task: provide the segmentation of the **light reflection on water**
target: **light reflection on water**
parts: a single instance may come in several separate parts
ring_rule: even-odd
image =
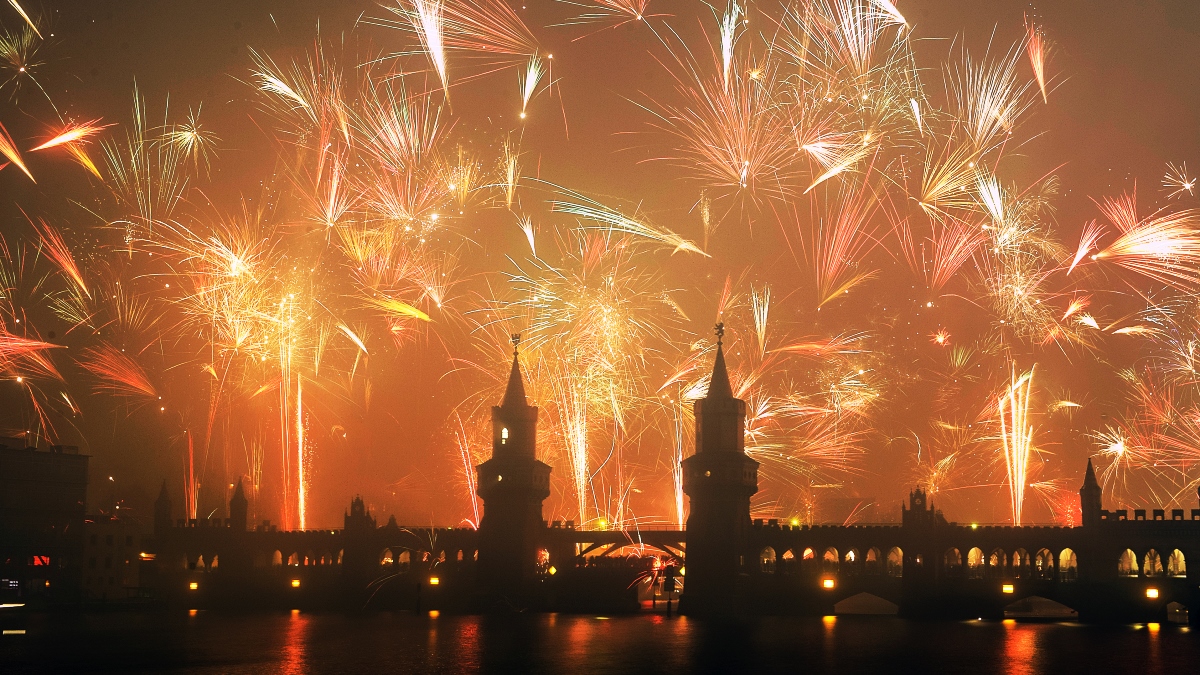
[[[1033,675],[1077,672],[1190,673],[1200,661],[1200,637],[1184,628],[1154,624],[1106,626],[1004,622],[918,622],[889,617],[762,618],[741,624],[720,624],[664,615],[611,616],[557,615],[459,616],[433,612],[350,615],[299,612],[233,615],[204,611],[145,614],[119,612],[83,615],[41,615],[30,617],[27,636],[6,636],[0,646],[7,672],[185,671],[189,673],[264,673],[385,672],[464,673],[794,672],[817,673],[969,672],[975,674]]]

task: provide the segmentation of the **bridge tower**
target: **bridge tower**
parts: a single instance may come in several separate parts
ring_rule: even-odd
[[[753,557],[747,549],[747,534],[751,526],[750,497],[757,492],[757,471],[759,463],[746,455],[744,449],[746,404],[733,396],[723,353],[724,324],[716,324],[717,352],[706,398],[694,402],[696,452],[683,461],[683,488],[690,500],[690,512],[686,523],[685,588],[680,604],[680,612],[711,615],[734,614],[744,609],[747,566]]]
[[[154,534],[158,537],[163,537],[172,529],[172,504],[167,489],[166,481],[164,480],[158,496],[154,504]]]
[[[229,502],[230,527],[234,533],[243,533],[247,532],[248,522],[248,501],[244,493],[243,485],[240,477],[235,490],[235,491]]]
[[[549,477],[552,467],[536,459],[536,444],[538,407],[527,404],[517,349],[520,339],[519,335],[513,335],[514,354],[510,374],[502,404],[492,408],[493,436],[492,457],[477,467],[477,491],[485,504],[479,528],[478,573],[479,588],[486,604],[503,600],[523,604],[536,577],[538,552],[546,527],[542,517],[543,500],[549,496]]]
[[[1080,497],[1081,515],[1082,525],[1086,527],[1098,525],[1101,521],[1102,501],[1102,493],[1096,477],[1091,459],[1089,457],[1087,465],[1083,484],[1079,491]]]

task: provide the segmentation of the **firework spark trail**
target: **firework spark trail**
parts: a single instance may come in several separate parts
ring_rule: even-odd
[[[463,467],[463,475],[466,482],[467,492],[472,510],[473,518],[469,523],[477,529],[480,522],[479,503],[477,493],[477,471],[471,449],[471,444],[461,417],[456,414],[455,419],[457,426],[455,437]]]
[[[908,27],[907,21],[898,9],[894,3],[889,0],[872,0],[873,2],[890,21],[898,25]]]
[[[1106,202],[1106,214],[1121,233],[1113,243],[1093,255],[1092,260],[1110,260],[1116,264],[1154,280],[1188,290],[1200,285],[1200,272],[1196,272],[1196,264],[1200,257],[1200,210],[1187,209],[1172,213],[1158,213],[1143,219],[1137,218],[1135,208],[1131,199],[1123,202]]]
[[[525,236],[529,244],[531,253],[536,258],[537,256],[535,242],[535,229],[531,218],[527,217],[518,218],[518,225],[522,232]]]
[[[89,122],[83,123],[70,122],[61,129],[59,133],[42,144],[30,149],[31,152],[48,149],[66,144],[73,144],[82,141],[113,125],[110,124],[99,125],[100,119],[96,119]]]
[[[737,30],[742,23],[740,19],[742,11],[736,0],[731,0],[727,9],[720,23],[720,31],[723,79],[727,93],[730,85],[730,73],[734,57],[734,50],[738,35]]]
[[[98,391],[124,396],[144,397],[148,399],[158,398],[158,393],[142,368],[132,359],[113,346],[106,345],[98,348],[90,348],[84,351],[82,357],[79,361],[80,365],[99,379],[93,387]]]
[[[505,0],[449,0],[441,5],[441,41],[444,48],[457,50],[467,57],[485,55],[489,58],[502,57],[526,58],[535,56],[539,50],[538,42],[516,11]],[[396,7],[388,6],[387,10],[400,17],[399,22],[375,18],[367,19],[368,23],[415,33],[420,38],[423,29],[422,18],[414,0],[401,0]]]
[[[763,358],[766,354],[766,348],[768,320],[771,298],[771,294],[769,286],[764,286],[761,293],[751,290],[752,309],[754,320],[755,332],[759,349],[759,357]]]
[[[39,351],[58,348],[63,346],[37,340],[21,337],[10,333],[0,327],[0,368],[6,369],[12,366],[14,361],[26,357]]]
[[[551,200],[550,204],[555,211],[566,213],[597,224],[610,231],[628,234],[658,242],[672,248],[673,252],[687,252],[696,253],[706,257],[711,257],[690,241],[670,231],[654,227],[641,220],[631,218],[576,193],[567,193],[574,201],[565,201]]]
[[[28,169],[24,163],[18,150],[13,140],[4,126],[0,123],[0,153],[21,170],[32,181],[36,182]]]
[[[58,231],[41,219],[35,220],[26,216],[38,235],[41,246],[41,252],[59,268],[74,284],[76,288],[88,298],[92,297],[80,270],[69,248],[64,241]]]
[[[523,76],[520,79],[520,85],[522,100],[522,106],[520,116],[523,120],[525,118],[528,105],[537,88],[539,82],[543,75],[543,68],[542,61],[536,56],[531,57]]]
[[[1103,228],[1094,220],[1086,224],[1081,235],[1081,239],[1073,258],[1072,262],[1065,273],[1070,274],[1073,269],[1079,264],[1096,245],[1103,233]]]
[[[866,189],[843,195],[820,220],[813,235],[813,256],[818,306],[822,306],[875,275],[875,270],[857,271],[859,263],[872,248],[877,240],[873,236],[874,229],[871,223],[875,207],[871,194]]]
[[[40,32],[35,23],[27,13],[16,0],[8,0],[9,3],[18,13],[30,28],[36,33],[39,38],[43,37]]]
[[[1013,525],[1021,526],[1025,492],[1033,446],[1034,427],[1029,417],[1029,411],[1034,368],[1018,377],[1014,367],[1011,384],[1006,392],[999,397],[998,414],[1001,426],[1001,443],[1007,469]]]
[[[502,169],[504,177],[505,207],[511,210],[515,199],[517,185],[520,178],[519,158],[520,154],[518,149],[507,140],[503,149],[503,160]]]
[[[443,34],[443,0],[413,0],[413,15],[410,20],[426,51],[441,81],[445,95],[449,99],[447,66]]]
[[[1034,72],[1044,103],[1048,103],[1045,78],[1046,46],[1044,37],[1040,28],[1032,23],[1027,23],[1027,34],[1026,47],[1031,66]]]
[[[1021,82],[1017,76],[1016,67],[1018,53],[1014,49],[996,61],[975,64],[967,57],[951,82],[951,92],[958,114],[975,149],[982,152],[994,148],[1015,126],[1020,116],[1028,109],[1030,102],[1027,96],[1028,85]]]

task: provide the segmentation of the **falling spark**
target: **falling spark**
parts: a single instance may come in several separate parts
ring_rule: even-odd
[[[412,0],[414,11],[412,19],[413,26],[426,50],[434,66],[441,81],[447,100],[449,97],[447,68],[443,34],[443,0]]]
[[[1028,56],[1036,78],[1044,103],[1048,103],[1044,70],[1046,57],[1046,47],[1044,38],[1040,28],[1029,22],[1027,26],[1027,40],[1026,45]]]
[[[764,286],[760,292],[752,290],[751,295],[755,329],[760,357],[766,355],[766,348],[768,321],[768,315],[770,307],[771,294],[769,286]]]
[[[81,124],[72,122],[67,124],[56,136],[29,151],[36,151],[43,150],[66,144],[73,144],[88,138],[111,125],[99,125],[100,119]]]
[[[1022,511],[1030,458],[1033,450],[1033,441],[1034,429],[1029,417],[1029,408],[1034,368],[1018,377],[1014,367],[1011,384],[1006,392],[999,398],[998,413],[1001,425],[1001,442],[1007,468],[1013,522],[1014,526],[1020,526],[1022,522]]]
[[[727,93],[730,85],[730,73],[734,56],[734,49],[738,35],[737,30],[741,23],[739,19],[742,11],[736,0],[731,0],[725,14],[722,18],[720,28],[723,81]]]
[[[888,18],[892,22],[898,25],[907,27],[907,21],[897,8],[894,3],[889,0],[872,0],[878,7]]]
[[[359,336],[354,331],[344,324],[339,323],[337,328],[343,332],[361,351],[364,355],[368,355],[368,351],[365,345]]]
[[[32,30],[36,33],[39,38],[43,37],[34,22],[31,18],[16,0],[9,0],[9,4],[16,10]]]
[[[531,217],[523,217],[518,219],[518,225],[525,236],[530,246],[531,254],[535,257],[537,256],[535,242],[535,230]]]
[[[1068,275],[1096,245],[1103,232],[1102,228],[1094,220],[1086,224],[1082,232],[1080,242],[1071,264],[1066,271]]]
[[[520,117],[525,118],[528,104],[535,92],[539,82],[543,74],[543,67],[541,59],[534,55],[530,60],[524,73],[520,80],[522,99],[522,106]]]
[[[25,173],[30,180],[35,182],[31,174],[22,159],[11,137],[1,123],[0,126],[0,153]]]

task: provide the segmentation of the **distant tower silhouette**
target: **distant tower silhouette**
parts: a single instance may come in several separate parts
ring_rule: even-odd
[[[1102,492],[1097,480],[1091,459],[1089,457],[1083,484],[1079,491],[1082,525],[1087,526],[1092,526],[1100,523],[1102,507]]]
[[[248,523],[247,518],[248,506],[248,502],[245,496],[241,479],[239,478],[235,491],[229,503],[230,528],[237,533],[242,533],[246,532]]]
[[[343,554],[342,571],[349,581],[351,593],[363,593],[369,582],[379,574],[379,550],[374,546],[377,527],[376,519],[370,515],[361,496],[355,496],[351,503],[349,511],[344,513],[344,525],[343,530],[345,547]]]
[[[720,323],[716,325],[717,351],[706,398],[694,402],[696,452],[683,461],[683,489],[690,499],[690,512],[686,524],[687,546],[685,562],[685,587],[679,610],[693,614],[731,614],[742,610],[745,567],[750,556],[747,550],[747,532],[751,528],[749,498],[757,492],[757,470],[759,463],[744,453],[745,402],[734,397],[726,368],[722,340],[725,327]]]
[[[172,507],[165,480],[164,480],[158,496],[154,504],[154,534],[159,535],[164,534],[170,530],[172,526]]]
[[[484,511],[479,527],[478,576],[484,596],[493,601],[503,597],[516,602],[525,593],[536,574],[538,551],[545,525],[542,516],[542,502],[549,494],[549,478],[551,467],[536,458],[536,444],[538,408],[527,403],[521,373],[517,348],[520,338],[515,334],[512,341],[514,346],[512,367],[502,404],[492,408],[493,434],[492,457],[478,466],[477,490],[484,503]]]

